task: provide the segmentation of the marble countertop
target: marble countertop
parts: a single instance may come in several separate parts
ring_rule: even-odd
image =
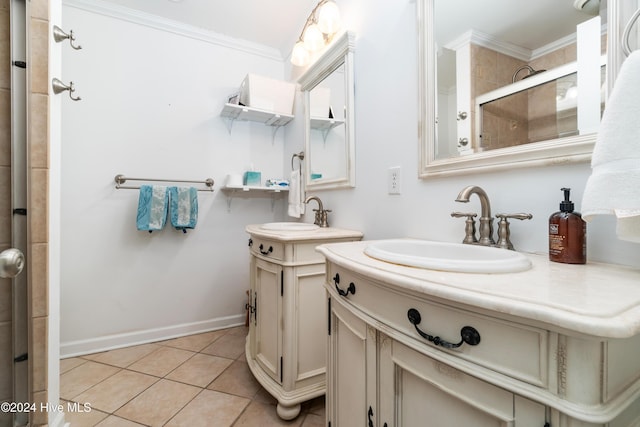
[[[308,241],[346,238],[362,239],[363,233],[358,231],[336,228],[332,227],[318,228],[313,230],[299,231],[273,230],[261,229],[262,224],[252,224],[246,226],[245,231],[252,235],[283,242],[298,241],[310,240]]]
[[[366,255],[363,249],[373,241],[323,244],[317,248],[329,261],[367,277],[417,293],[545,323],[576,332],[607,338],[627,338],[640,333],[640,269],[618,265],[590,262],[583,265],[562,264],[549,261],[547,254],[525,254],[532,261],[532,268],[525,272],[494,274],[457,273],[409,267],[379,261]]]

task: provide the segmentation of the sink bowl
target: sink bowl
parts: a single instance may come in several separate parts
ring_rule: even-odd
[[[443,271],[473,273],[503,273],[518,272],[528,270],[531,266],[530,260],[523,254],[509,250],[489,247],[456,243],[448,243],[420,240],[398,239],[396,240],[385,240],[373,243],[367,246],[364,251],[367,256],[383,261],[408,266]]]
[[[279,231],[309,231],[314,230],[319,228],[319,226],[314,224],[307,223],[291,222],[274,222],[262,224],[260,228],[264,230]]]

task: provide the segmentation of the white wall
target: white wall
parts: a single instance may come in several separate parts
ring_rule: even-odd
[[[123,8],[94,9],[99,2],[66,2],[62,12],[64,28],[73,30],[83,50],[63,49],[62,81],[73,81],[81,101],[73,102],[64,94],[62,117],[61,202],[61,352],[64,356],[244,322],[244,307],[249,278],[246,225],[282,219],[282,203],[276,203],[274,211],[268,198],[235,198],[228,212],[227,198],[220,190],[228,173],[240,173],[253,163],[265,178],[282,178],[284,130],[278,131],[272,141],[271,128],[257,123],[235,122],[230,134],[220,112],[227,96],[237,89],[247,72],[283,79],[283,61],[275,51],[213,36],[188,28],[173,27],[168,21],[148,21],[148,17],[122,14]],[[184,234],[169,227],[151,234],[136,230],[137,190],[114,189],[115,174],[147,178],[215,180],[216,192],[199,192],[199,219],[196,229]]]
[[[360,0],[341,0],[340,5],[345,26],[356,33],[355,67],[356,97],[355,101],[356,135],[356,188],[336,191],[317,191],[327,209],[332,209],[329,220],[333,226],[363,230],[366,240],[407,236],[447,241],[461,241],[464,236],[464,219],[452,219],[449,213],[455,210],[480,211],[479,201],[473,200],[466,206],[454,201],[460,190],[470,184],[482,186],[490,197],[493,213],[530,212],[535,217],[530,221],[511,221],[512,241],[518,250],[548,253],[548,217],[558,209],[562,196],[561,187],[572,187],[572,198],[579,212],[586,181],[590,173],[590,164],[563,164],[551,167],[520,169],[508,171],[423,180],[418,179],[417,108],[416,3],[412,0]],[[588,225],[588,260],[640,266],[640,246],[617,240],[615,236],[615,222],[609,217],[599,217]],[[387,195],[387,168],[402,165],[401,195]],[[290,136],[286,143],[285,152],[294,152],[301,147],[301,137]],[[291,69],[292,76],[299,75],[300,70]],[[308,213],[306,221],[312,220]]]
[[[219,114],[225,96],[236,88],[247,71],[275,77],[299,76],[302,71],[272,57],[226,47],[67,6],[63,10],[64,25],[74,30],[84,50],[63,52],[63,79],[75,81],[82,102],[64,102],[62,154],[61,353],[67,354],[213,327],[242,319],[249,260],[244,225],[284,218],[284,202],[276,203],[274,212],[266,199],[236,199],[227,213],[226,199],[219,190],[212,194],[200,193],[200,219],[197,229],[184,235],[168,229],[151,235],[135,231],[136,191],[113,189],[115,173],[147,177],[194,178],[214,177],[219,188],[227,172],[241,172],[250,162],[262,169],[263,177],[287,175],[292,154],[304,150],[302,120],[294,120],[271,141],[271,130],[256,124],[236,123],[230,136]],[[357,34],[355,58],[356,86],[356,188],[333,191],[317,191],[330,213],[330,225],[364,231],[366,240],[408,236],[458,242],[464,236],[464,221],[450,218],[451,210],[480,210],[477,200],[464,207],[454,201],[460,189],[471,184],[480,185],[489,193],[494,213],[530,212],[534,220],[512,223],[512,240],[518,250],[547,253],[548,216],[558,209],[562,187],[570,186],[578,211],[590,165],[572,164],[424,180],[418,179],[416,12],[415,0],[341,0],[340,6],[346,26]],[[612,218],[599,218],[588,225],[588,260],[640,266],[639,246],[616,240]],[[387,195],[387,168],[401,165],[402,195]],[[295,115],[303,116],[298,93]],[[313,221],[312,212],[304,220]]]

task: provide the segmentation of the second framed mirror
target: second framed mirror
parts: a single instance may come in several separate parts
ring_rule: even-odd
[[[355,187],[355,158],[354,105],[354,77],[353,56],[355,48],[355,34],[346,32],[337,39],[299,79],[305,106],[305,186],[309,190]]]

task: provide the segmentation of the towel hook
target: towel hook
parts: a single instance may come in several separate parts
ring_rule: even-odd
[[[629,41],[631,33],[631,29],[633,25],[638,19],[640,15],[640,9],[638,9],[632,16],[629,21],[625,27],[622,38],[622,49],[625,55],[625,56],[629,56],[632,52]]]
[[[71,81],[68,86],[58,79],[53,77],[52,82],[52,87],[55,94],[59,94],[65,91],[69,91],[69,97],[74,101],[78,101],[82,99],[79,97],[73,97],[73,93],[75,90],[73,82]]]
[[[69,31],[69,34],[65,33],[61,28],[54,24],[53,30],[53,34],[55,42],[59,43],[67,39],[69,39],[71,47],[77,51],[83,48],[79,45],[74,45],[75,37],[72,30]]]
[[[300,161],[304,160],[305,155],[303,151],[301,151],[301,152],[293,154],[291,160],[291,169],[294,170],[294,166],[293,161],[294,163],[294,158],[298,157],[300,160]]]

